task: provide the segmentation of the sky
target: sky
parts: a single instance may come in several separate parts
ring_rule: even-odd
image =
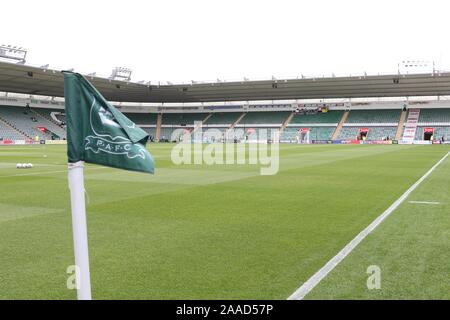
[[[18,1],[3,1],[0,5],[1,13],[0,43],[25,47],[28,51],[27,64],[44,65],[59,69],[75,68],[78,72],[109,76],[113,68],[119,66],[133,69],[133,81],[176,82],[228,80],[279,78],[328,75],[369,74],[396,72],[399,61],[420,60],[435,61],[437,69],[450,70],[450,34],[449,1],[416,1],[314,0],[308,1],[266,0],[179,0],[120,0],[79,0],[75,1],[47,0],[22,0]]]

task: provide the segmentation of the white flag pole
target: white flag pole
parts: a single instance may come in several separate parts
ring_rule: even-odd
[[[71,199],[72,220],[74,247],[76,269],[77,295],[78,300],[91,300],[91,290],[89,264],[88,245],[86,213],[84,190],[84,176],[83,172],[84,168],[84,161],[79,161],[75,163],[69,163],[68,167],[69,169],[68,176]]]

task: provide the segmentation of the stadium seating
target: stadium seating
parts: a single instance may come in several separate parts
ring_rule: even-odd
[[[239,123],[239,125],[260,124],[277,124],[281,125],[288,117],[292,112],[281,111],[279,112],[250,112],[246,113]]]
[[[240,112],[196,113],[163,113],[160,139],[177,140],[172,135],[175,131],[192,130],[195,121],[202,121],[207,118],[203,131],[213,128],[219,131],[222,136],[227,130],[240,116],[244,115],[235,128],[237,131],[231,139],[243,140],[248,134],[248,129],[254,129],[261,140],[265,140],[261,136],[264,132],[270,134],[274,128],[278,128],[284,123],[291,113],[290,111],[262,111],[244,113]],[[14,140],[33,139],[37,136],[41,139],[50,139],[55,137],[66,138],[66,131],[64,126],[59,123],[65,121],[64,109],[38,108],[29,108],[14,106],[1,106],[0,111],[0,116],[5,122],[0,121],[0,139],[10,139]],[[394,139],[396,134],[397,128],[395,124],[399,121],[401,111],[397,109],[388,109],[384,110],[351,110],[348,117],[337,138],[341,140],[356,139],[361,127],[368,127],[367,140],[382,140],[387,138]],[[311,111],[311,113],[295,113],[279,139],[283,141],[297,142],[298,133],[300,128],[310,128],[309,140],[330,140],[345,111],[330,111],[326,113],[316,113]],[[444,136],[445,140],[450,140],[450,109],[421,109],[418,127],[414,138],[418,140],[423,139],[423,127],[435,127],[434,137],[438,139]],[[143,129],[155,138],[156,134],[157,113],[140,113],[133,112],[124,114],[138,125],[153,125]],[[44,133],[37,129],[44,126],[48,131]],[[213,141],[218,141],[216,136]]]
[[[397,109],[391,110],[351,110],[347,119],[346,123],[362,123],[366,124],[379,123],[398,123],[400,118],[401,110]]]
[[[204,128],[202,129],[203,133],[203,135],[205,138],[206,142],[213,142],[222,141],[223,137],[224,139],[225,132],[227,132],[227,128],[221,127],[220,128],[216,127],[207,127],[209,128]]]
[[[446,141],[450,141],[450,127],[448,126],[432,126],[433,129],[434,127],[434,139],[440,140],[443,136]],[[424,128],[427,128],[425,127],[417,127],[415,138],[417,140],[423,140],[424,134]]]
[[[51,139],[52,135],[49,133],[44,133],[37,129],[38,126],[48,127],[48,121],[44,121],[42,117],[36,116],[38,115],[30,110],[30,109],[22,107],[4,106],[0,106],[0,117],[6,121],[11,125],[16,128],[23,131],[29,138],[34,138],[36,135],[42,139]]]
[[[236,121],[242,113],[238,112],[221,112],[219,113],[212,113],[211,117],[204,123],[207,125],[222,124],[226,124],[230,125]]]
[[[60,113],[64,114],[65,110],[58,109],[40,108],[32,108],[30,109],[34,112],[40,113],[39,114],[51,121],[55,121],[54,120],[52,116],[52,113],[58,114],[58,117]],[[64,118],[66,117],[64,116],[63,116]]]
[[[416,130],[415,134],[415,138],[413,139],[418,140],[422,140],[423,138],[423,131],[424,127],[417,127]]]
[[[139,125],[156,125],[157,119],[157,114],[153,113],[124,113],[128,118],[136,124]]]
[[[280,138],[281,141],[285,141],[296,142],[297,137],[299,130],[299,128],[293,127],[286,127],[283,131]]]
[[[359,133],[359,127],[343,127],[337,138],[339,140],[354,140]]]
[[[175,126],[171,127],[161,127],[160,134],[160,139],[162,140],[177,141],[180,135],[182,135],[185,130],[191,131],[193,127],[184,127]]]
[[[142,129],[150,135],[148,136],[155,138],[156,136],[156,127],[150,127],[152,128],[146,127],[142,128]]]
[[[231,131],[227,131],[227,139],[232,141],[232,140],[236,139],[239,141],[241,141],[245,139],[246,132],[244,128],[235,128]]]
[[[331,139],[333,133],[335,129],[335,127],[311,127],[310,130],[310,140],[327,140]]]
[[[368,132],[366,138],[368,140],[384,140],[388,138],[391,140],[395,138],[397,127],[391,126],[387,127],[368,127]],[[354,140],[358,136],[360,131],[360,126],[354,127],[343,127],[338,137],[339,140]]]
[[[160,130],[160,139],[164,140],[166,139],[170,139],[172,133],[174,129],[170,127],[171,128],[166,128],[162,127]]]
[[[51,117],[51,113],[59,110],[52,109],[38,108],[32,108],[31,111],[33,113],[40,124],[38,125],[42,125],[62,139],[66,139],[67,134],[65,129],[59,124]]]
[[[202,130],[203,133],[207,133],[208,131],[212,132],[212,134],[219,132],[222,134],[228,130],[228,128],[226,127],[203,127]]]
[[[391,140],[395,139],[395,136],[397,131],[397,127],[369,127],[369,130],[367,136],[367,140],[384,140],[388,138]]]
[[[447,127],[434,127],[435,131],[434,135],[435,139],[441,139],[443,136],[446,141],[450,141],[450,127],[446,126]]]
[[[309,139],[310,141],[315,140],[330,140],[335,129],[335,127],[310,127]],[[296,142],[296,137],[298,136],[299,132],[299,128],[297,127],[289,127],[285,128],[281,136],[281,140],[288,140],[292,142]]]
[[[162,125],[178,125],[176,126],[185,125],[189,125],[193,126],[195,121],[203,121],[206,117],[209,114],[205,113],[164,113],[162,116]]]
[[[343,111],[330,111],[325,113],[307,114],[295,114],[290,123],[291,124],[338,124],[343,114]]]
[[[194,125],[194,121],[203,121],[208,114],[206,113],[166,113],[162,115],[162,125],[160,133],[160,139],[163,140],[176,141],[180,135],[183,131],[181,130],[191,130]]]
[[[450,123],[450,109],[421,109],[419,119],[419,123],[430,123],[428,124],[437,123]]]
[[[22,140],[27,138],[19,132],[10,127],[4,123],[2,122],[0,122],[0,140]]]
[[[263,127],[258,127],[253,129],[255,130],[253,131],[249,131],[248,128],[242,128],[243,129],[245,129],[245,134],[248,138],[248,140],[256,140],[265,141],[273,139],[276,131],[279,131],[279,128],[270,127],[266,127],[262,128]],[[236,131],[237,130],[242,129],[241,128],[236,128]]]

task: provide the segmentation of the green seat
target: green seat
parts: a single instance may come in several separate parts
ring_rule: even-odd
[[[243,117],[239,123],[240,125],[257,124],[280,124],[284,123],[291,113],[287,111],[280,111],[276,112],[249,112]]]
[[[440,123],[445,122],[450,123],[450,109],[421,109],[420,112],[419,119],[419,123]]]
[[[212,113],[211,117],[209,117],[205,124],[208,125],[213,124],[211,125],[218,124],[226,124],[230,125],[234,123],[242,114],[241,112],[221,112],[217,113]]]
[[[344,112],[342,111],[330,111],[325,113],[309,114],[295,114],[290,123],[291,124],[322,124],[327,123],[334,124],[338,124],[340,121]]]
[[[203,121],[206,117],[209,114],[205,113],[164,113],[162,116],[162,125],[194,125],[195,120],[196,121]]]
[[[354,110],[350,111],[346,123],[368,123],[366,124],[373,123],[398,123],[400,118],[401,113],[401,109],[394,109],[392,110]]]
[[[156,125],[157,119],[157,114],[155,113],[124,113],[130,120],[139,125],[139,124],[146,125]]]

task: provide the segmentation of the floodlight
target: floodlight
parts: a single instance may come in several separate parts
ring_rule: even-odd
[[[4,46],[6,45],[2,45],[1,47],[0,45],[0,58],[17,61],[21,63],[25,63],[26,61],[27,50],[24,49],[20,47],[19,48],[15,46],[13,47],[10,45]]]
[[[111,73],[110,79],[114,80],[129,81],[131,80],[132,69],[121,67],[117,67],[112,70],[112,75]]]

